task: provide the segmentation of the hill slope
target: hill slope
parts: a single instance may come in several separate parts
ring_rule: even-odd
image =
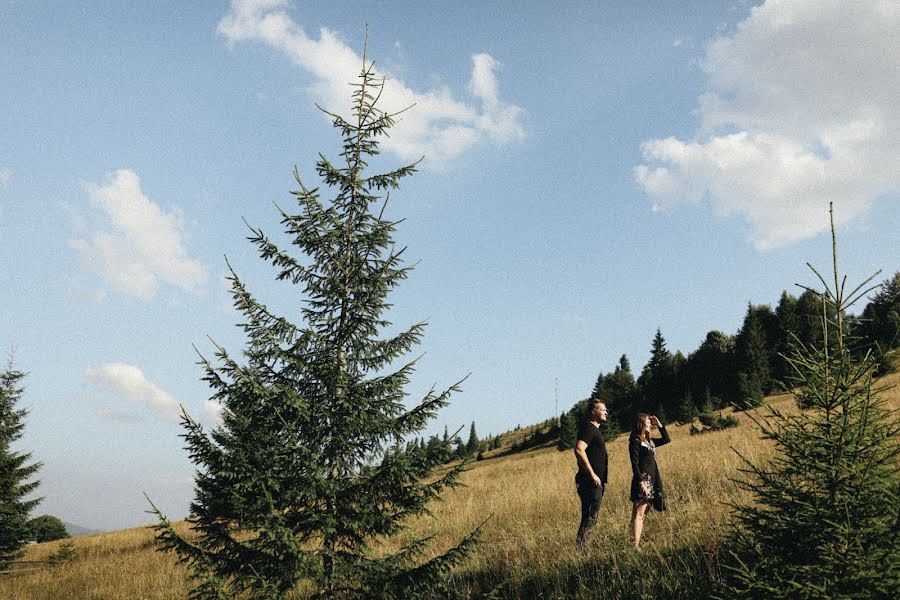
[[[624,435],[609,443],[610,481],[590,550],[584,557],[573,549],[580,508],[573,484],[575,465],[573,454],[545,447],[475,463],[463,477],[466,487],[449,492],[444,501],[433,504],[433,515],[418,520],[402,538],[391,542],[391,550],[414,536],[435,534],[434,551],[448,547],[490,516],[475,556],[454,573],[454,587],[459,597],[478,597],[491,590],[506,598],[589,598],[601,588],[608,597],[629,598],[651,597],[688,598],[702,597],[717,569],[716,556],[729,513],[726,503],[747,501],[747,496],[730,481],[741,464],[735,450],[754,461],[761,461],[771,452],[745,415],[738,414],[741,423],[737,428],[696,436],[689,435],[688,426],[669,426],[673,443],[659,450],[658,461],[671,504],[669,512],[649,515],[645,531],[646,547],[639,555],[628,547],[630,467]],[[156,552],[152,531],[145,527],[74,539],[78,555],[72,562],[30,573],[0,578],[0,597],[23,600],[53,597],[58,600],[134,598],[161,599],[185,598],[188,591],[184,569],[176,565],[173,556]],[[42,560],[58,548],[60,541],[28,547],[27,560]],[[791,395],[768,398],[769,403],[785,411],[795,410]],[[900,406],[900,387],[883,392],[894,407]],[[900,373],[883,378],[881,384],[900,385]]]

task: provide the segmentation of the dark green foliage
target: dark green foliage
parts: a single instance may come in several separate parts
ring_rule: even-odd
[[[684,391],[680,400],[676,407],[675,419],[681,423],[690,423],[698,414],[698,410],[694,401],[690,388]]]
[[[770,390],[770,352],[765,327],[767,316],[771,311],[749,305],[748,309],[741,329],[735,339],[735,357],[738,369],[738,397],[735,404],[742,408],[752,407],[761,405],[765,393]]]
[[[56,565],[70,561],[74,559],[77,553],[74,543],[70,541],[67,541],[60,544],[59,548],[54,552],[48,556],[48,562],[51,566]]]
[[[900,272],[896,272],[893,277],[883,282],[879,290],[873,297],[862,313],[854,330],[854,334],[863,340],[861,347],[865,350],[870,350],[879,355],[900,347]],[[881,373],[889,369],[890,360],[883,360],[880,366]]]
[[[798,341],[788,358],[799,405],[808,409],[796,414],[784,414],[772,408],[756,419],[764,437],[775,444],[776,456],[764,465],[745,461],[744,478],[737,483],[753,495],[753,502],[736,508],[736,522],[727,545],[730,551],[721,598],[897,598],[900,592],[900,508],[898,466],[900,430],[896,412],[888,409],[872,382],[877,366],[870,353],[857,360],[844,335],[843,313],[858,297],[859,287],[848,295],[838,274],[835,250],[834,286],[830,288],[822,277],[824,314],[821,345],[813,346]]]
[[[821,348],[825,340],[823,321],[823,299],[817,292],[806,289],[798,299],[796,309],[797,330],[795,335],[797,339],[804,347]]]
[[[775,345],[773,351],[771,375],[774,381],[778,383],[785,382],[790,374],[790,366],[786,357],[789,353],[798,330],[797,299],[784,290],[775,311],[777,323],[777,333]]]
[[[466,452],[471,455],[477,452],[480,446],[480,442],[476,432],[475,424],[473,420],[470,427],[469,436],[466,445]]]
[[[665,412],[664,406],[670,402],[675,391],[675,374],[672,355],[666,348],[666,342],[658,328],[651,345],[651,355],[640,376],[637,383],[642,395],[642,401],[636,412],[644,412],[657,415],[661,412]]]
[[[62,521],[57,517],[50,515],[43,515],[29,520],[30,539],[39,542],[47,542],[70,537]]]
[[[703,413],[697,416],[702,426],[698,428],[692,424],[690,431],[691,435],[699,434],[726,429],[739,425],[739,421],[737,417],[733,415],[724,415]]]
[[[600,425],[600,430],[606,440],[611,440],[623,433],[623,428],[619,421],[613,418],[609,418]]]
[[[738,399],[734,402],[736,409],[746,409],[760,406],[764,398],[764,394],[760,377],[744,372],[738,374]]]
[[[32,454],[13,450],[13,444],[22,438],[25,425],[24,420],[28,413],[26,409],[16,407],[24,392],[22,382],[26,374],[15,369],[11,358],[6,367],[0,374],[0,570],[21,554],[21,548],[30,538],[28,513],[40,503],[40,498],[27,499],[39,485],[39,480],[31,480],[41,467],[41,463],[30,463]]]
[[[353,111],[350,120],[328,113],[344,139],[340,167],[321,155],[315,171],[334,195],[330,201],[320,200],[319,187],[307,188],[295,169],[297,210],[293,213],[279,210],[289,245],[279,245],[253,227],[249,239],[277,270],[277,278],[299,286],[299,325],[274,313],[250,293],[233,269],[230,278],[235,306],[243,316],[242,327],[248,340],[240,363],[221,347],[216,351],[217,367],[204,358],[205,378],[214,391],[213,399],[224,406],[222,426],[208,433],[185,413],[185,438],[192,461],[197,465],[195,497],[189,521],[197,537],[183,539],[159,511],[158,538],[163,550],[175,551],[195,584],[192,599],[259,598],[286,598],[301,582],[319,598],[412,598],[441,591],[448,570],[462,559],[474,544],[478,529],[445,553],[421,563],[428,539],[418,539],[391,555],[375,551],[382,540],[398,535],[409,518],[427,513],[427,505],[448,487],[455,486],[464,463],[436,474],[436,469],[448,459],[454,439],[403,444],[415,437],[447,402],[456,385],[441,393],[431,393],[407,410],[404,390],[416,361],[396,365],[421,339],[423,323],[385,338],[389,293],[406,277],[411,267],[404,267],[392,240],[397,223],[384,217],[388,193],[417,168],[414,163],[384,174],[366,176],[367,161],[378,153],[378,139],[394,124],[394,116],[376,108],[384,81],[374,77],[371,65],[365,64],[353,93]]]
[[[609,427],[615,426],[616,430],[628,428],[636,413],[635,405],[638,401],[639,395],[627,356],[623,354],[613,372],[607,375],[599,374],[591,397],[599,397],[605,401],[609,414],[608,419]]]
[[[734,338],[719,331],[709,331],[697,350],[689,355],[686,367],[686,382],[695,398],[700,397],[710,401],[711,405],[707,410],[718,409],[726,402],[734,398],[736,393],[735,350]]]
[[[710,389],[707,385],[704,390],[703,398],[697,408],[698,413],[703,414],[711,412],[716,407],[720,406],[721,404],[720,400],[712,396]]]
[[[560,417],[558,448],[560,450],[569,450],[575,447],[577,440],[577,420],[572,414],[565,412]]]

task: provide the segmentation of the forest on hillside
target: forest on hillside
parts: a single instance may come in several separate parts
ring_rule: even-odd
[[[788,358],[792,347],[820,348],[826,343],[823,321],[823,298],[808,288],[798,298],[784,290],[774,310],[767,304],[749,304],[741,326],[733,336],[714,329],[708,332],[699,347],[686,356],[680,351],[673,353],[668,350],[663,333],[658,329],[652,341],[650,358],[636,378],[626,355],[622,355],[612,372],[599,374],[590,395],[604,398],[610,411],[609,432],[628,429],[636,412],[654,413],[664,420],[689,422],[699,414],[729,406],[744,408],[759,406],[764,396],[790,388],[791,368]],[[900,270],[882,283],[859,315],[844,315],[845,337],[850,340],[853,353],[859,358],[870,352],[878,359],[900,345]],[[880,360],[881,373],[888,371],[890,361]],[[584,399],[573,407],[569,414],[577,413],[584,404]]]
[[[606,436],[611,437],[630,429],[637,412],[653,413],[662,420],[689,423],[697,418],[718,419],[710,412],[729,407],[743,409],[759,406],[765,396],[789,390],[791,377],[790,356],[792,347],[818,348],[825,344],[821,295],[807,288],[797,297],[784,290],[774,310],[767,304],[749,304],[740,328],[734,335],[711,329],[697,349],[685,356],[681,351],[671,352],[659,328],[652,341],[650,358],[636,378],[627,355],[623,354],[612,372],[600,372],[591,391],[557,418],[550,419],[508,432],[483,438],[478,437],[475,421],[471,423],[466,438],[448,433],[410,440],[405,449],[424,448],[427,453],[437,455],[446,443],[454,445],[447,461],[513,453],[540,446],[558,439],[560,450],[574,447],[576,428],[589,398],[600,397],[606,400],[611,418],[602,426]],[[883,281],[859,315],[844,315],[845,334],[857,359],[871,352],[879,361],[879,374],[887,373],[893,363],[883,358],[892,350],[900,347],[900,270]]]

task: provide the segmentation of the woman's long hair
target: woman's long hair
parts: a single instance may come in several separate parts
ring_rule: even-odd
[[[645,413],[638,413],[631,435],[632,438],[636,438],[642,441],[648,441],[651,437],[651,429],[648,423],[649,415]]]

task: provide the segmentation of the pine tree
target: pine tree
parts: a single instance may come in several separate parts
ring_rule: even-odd
[[[689,355],[687,369],[693,395],[707,397],[707,389],[711,398],[718,398],[720,402],[728,403],[734,399],[736,394],[737,373],[735,368],[734,349],[734,338],[719,331],[709,331],[698,349]],[[710,407],[719,409],[719,404]]]
[[[778,328],[776,343],[774,349],[772,378],[777,382],[785,382],[790,372],[790,367],[786,357],[789,353],[794,338],[798,333],[797,299],[786,291],[783,291],[775,311]]]
[[[873,297],[862,313],[855,328],[865,341],[863,346],[864,350],[871,350],[878,354],[882,354],[900,346],[900,272],[896,272],[893,277],[882,282],[880,289]],[[890,369],[890,360],[885,360],[881,366],[882,373]]]
[[[441,441],[442,452],[428,454],[424,441],[403,448],[399,443],[420,432],[458,387],[425,396],[412,410],[404,406],[405,390],[416,361],[395,364],[420,341],[424,325],[419,323],[390,338],[378,337],[391,325],[385,318],[389,294],[409,273],[391,239],[398,222],[386,219],[384,210],[390,191],[417,169],[414,163],[383,174],[366,176],[367,161],[378,154],[379,137],[387,134],[396,117],[377,108],[383,84],[364,57],[359,81],[354,85],[352,119],[327,112],[343,138],[342,167],[320,155],[315,171],[335,195],[331,201],[320,200],[319,188],[307,188],[295,168],[297,212],[279,210],[287,237],[304,256],[298,258],[252,227],[249,239],[278,271],[277,278],[301,286],[301,326],[273,312],[251,294],[232,268],[230,278],[235,307],[242,313],[247,340],[244,365],[218,347],[217,365],[200,358],[215,399],[224,406],[223,425],[208,434],[186,412],[183,418],[187,448],[197,467],[195,496],[188,521],[196,537],[182,538],[159,511],[158,538],[163,549],[175,551],[196,585],[192,599],[222,599],[249,595],[255,598],[283,598],[301,583],[319,598],[414,598],[440,589],[449,569],[467,553],[477,537],[478,529],[444,553],[422,563],[427,540],[418,538],[393,554],[375,550],[382,540],[398,535],[408,518],[427,513],[427,504],[449,486],[457,485],[462,464],[435,476],[435,470],[449,458],[449,440]]]
[[[469,455],[474,454],[478,450],[480,443],[477,435],[474,421],[473,421],[470,428],[469,435],[466,445],[466,451]]]
[[[690,423],[699,415],[698,410],[693,398],[692,392],[688,388],[683,394],[677,406],[677,412],[675,416],[678,421],[682,423]]]
[[[789,415],[770,408],[765,416],[755,418],[764,438],[773,441],[777,454],[766,464],[755,464],[745,460],[744,479],[736,483],[753,494],[753,501],[736,508],[736,525],[725,547],[731,549],[725,565],[722,598],[896,598],[900,593],[900,508],[898,467],[900,425],[895,411],[888,409],[873,381],[876,365],[871,354],[855,360],[844,333],[843,312],[863,294],[859,292],[872,278],[848,294],[838,274],[836,246],[834,242],[834,284],[831,288],[816,270],[823,287],[823,344],[814,347],[798,341],[789,358],[799,405],[809,409]]]
[[[662,418],[659,413],[666,412],[664,406],[674,394],[674,372],[671,353],[666,349],[666,343],[658,327],[652,343],[651,355],[640,376],[638,384],[643,394],[644,399],[641,411],[655,413]]]
[[[596,380],[590,396],[592,398],[597,398],[597,397],[606,399],[606,391],[607,393],[606,384],[606,377],[601,371],[598,375]]]
[[[565,412],[560,416],[560,430],[558,444],[557,446],[559,450],[569,450],[575,447],[577,440],[577,420],[571,413]]]
[[[758,406],[762,403],[764,394],[767,390],[770,382],[769,357],[765,331],[759,315],[752,305],[748,305],[748,309],[741,329],[736,338],[736,359],[739,367],[738,380],[739,399],[737,404],[742,408]]]
[[[716,404],[711,393],[710,389],[707,385],[704,390],[703,399],[700,405],[697,410],[699,414],[707,414],[711,412]]]
[[[0,571],[21,554],[21,549],[30,538],[29,513],[41,502],[41,498],[26,499],[39,485],[39,480],[30,480],[41,467],[41,463],[30,463],[32,454],[13,450],[12,446],[18,440],[22,438],[25,425],[24,420],[28,413],[27,409],[15,407],[24,394],[22,382],[26,374],[15,369],[11,358],[5,369],[0,374]]]

